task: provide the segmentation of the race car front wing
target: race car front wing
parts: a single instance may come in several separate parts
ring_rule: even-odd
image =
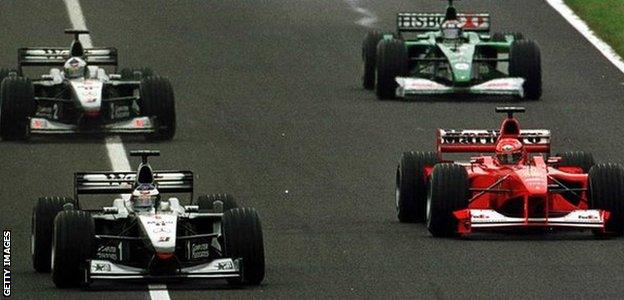
[[[595,209],[581,210],[575,210],[556,217],[509,217],[491,209],[465,209],[454,212],[454,216],[458,221],[458,233],[463,234],[468,234],[475,230],[489,229],[511,227],[563,227],[581,229],[595,229],[604,230],[607,221],[609,217],[609,212],[602,210]]]
[[[491,80],[480,84],[466,87],[449,86],[430,80],[421,78],[397,77],[396,81],[398,85],[396,92],[396,96],[400,98],[407,98],[422,95],[468,94],[481,95],[507,95],[520,97],[524,97],[524,90],[523,85],[525,81],[523,78],[503,78]]]
[[[155,279],[197,278],[206,279],[215,279],[238,278],[242,278],[242,259],[236,259],[224,258],[222,259],[216,259],[208,263],[178,269],[176,273],[161,275],[152,275],[145,269],[127,266],[107,260],[94,259],[89,261],[86,271],[86,280],[90,282],[94,280],[123,280],[142,279],[146,280]]]
[[[29,130],[29,134],[60,134],[83,133],[97,133],[114,134],[137,133],[154,133],[155,131],[154,120],[149,117],[138,117],[113,123],[103,125],[98,127],[85,129],[73,124],[69,124],[58,122],[44,118],[39,118],[35,117],[30,119]]]

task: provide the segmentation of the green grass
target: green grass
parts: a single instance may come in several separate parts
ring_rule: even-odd
[[[565,0],[565,3],[574,10],[577,15],[583,19],[598,36],[614,48],[614,49],[620,56],[624,57],[624,0]]]

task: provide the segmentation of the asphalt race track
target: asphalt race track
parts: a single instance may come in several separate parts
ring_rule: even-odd
[[[125,149],[160,149],[163,155],[152,162],[158,168],[192,169],[196,174],[197,192],[228,192],[235,195],[241,204],[258,208],[263,222],[268,273],[261,288],[230,289],[224,282],[184,282],[167,284],[171,299],[224,298],[380,298],[472,299],[477,298],[620,298],[624,293],[624,240],[596,240],[586,233],[481,235],[465,240],[431,238],[423,225],[398,223],[394,209],[394,174],[398,157],[405,150],[434,150],[434,129],[440,127],[497,127],[501,118],[493,113],[495,105],[513,102],[496,99],[413,102],[381,102],[361,87],[360,43],[367,29],[355,23],[363,16],[349,5],[365,8],[378,17],[375,27],[394,31],[394,14],[399,11],[442,11],[445,3],[430,0],[344,1],[241,1],[80,1],[94,45],[118,47],[122,66],[148,66],[171,79],[176,91],[178,131],[173,141],[153,144],[132,137],[124,140]],[[525,128],[551,128],[554,151],[583,150],[592,152],[598,161],[621,161],[624,76],[544,1],[470,1],[457,3],[459,10],[492,12],[493,31],[518,30],[541,44],[545,89],[542,100],[521,103],[529,112],[520,118]],[[24,143],[0,142],[0,195],[2,228],[13,229],[13,298],[18,299],[43,299],[106,298],[150,299],[145,283],[97,283],[87,290],[56,290],[48,274],[35,274],[30,261],[30,214],[35,198],[45,195],[72,195],[72,172],[79,170],[101,170],[111,168],[103,139],[43,139]],[[0,1],[0,64],[15,67],[18,46],[67,46],[71,38],[62,33],[71,24],[63,1]]]

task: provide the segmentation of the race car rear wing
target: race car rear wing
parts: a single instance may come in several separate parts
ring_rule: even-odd
[[[437,13],[397,13],[397,32],[417,32],[434,31],[439,30],[441,24],[445,18],[445,14]],[[486,33],[490,31],[491,23],[491,19],[490,14],[484,13],[478,13],[476,14],[457,14],[457,18],[463,26],[463,30],[466,31],[484,32]]]
[[[439,154],[444,153],[490,153],[495,152],[496,142],[500,134],[500,130],[491,130],[439,129],[437,133],[437,149]],[[534,130],[521,130],[518,138],[528,153],[550,153],[550,147],[551,135],[550,130],[540,129]]]
[[[62,66],[70,56],[70,48],[62,47],[32,47],[30,48],[22,48],[18,49],[18,72],[22,73],[22,67],[27,66]],[[117,67],[118,63],[118,58],[117,49],[113,47],[96,47],[84,49],[83,57],[88,65],[107,66],[112,66]]]
[[[74,174],[74,188],[75,200],[80,195],[91,194],[89,195],[106,194],[125,194],[132,193],[136,177],[136,172],[78,172]],[[190,171],[154,171],[154,181],[160,193],[190,193],[193,200],[193,173]]]

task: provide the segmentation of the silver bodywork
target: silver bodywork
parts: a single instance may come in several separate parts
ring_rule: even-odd
[[[71,89],[71,97],[70,102],[85,115],[93,114],[99,115],[105,106],[109,112],[102,124],[96,127],[86,127],[79,124],[68,123],[58,119],[59,107],[56,103],[51,106],[39,107],[37,112],[30,119],[29,134],[53,134],[90,133],[94,132],[123,134],[128,133],[152,133],[156,132],[154,116],[141,116],[131,117],[131,111],[139,111],[136,101],[140,99],[139,87],[140,81],[121,80],[121,76],[116,74],[107,74],[105,69],[95,66],[88,66],[88,71],[85,77],[77,78],[66,78],[61,70],[57,68],[52,68],[49,73],[44,75],[40,79],[32,81],[35,86],[43,89],[64,85]],[[124,85],[134,89],[133,95],[122,97],[103,99],[103,90],[107,87],[123,86]],[[69,100],[49,97],[35,96],[36,102],[66,102]],[[132,101],[133,105],[118,105],[120,103]]]
[[[129,198],[125,194],[123,198],[115,199],[111,207],[104,207],[101,214],[91,214],[94,219],[122,222],[130,217],[136,217],[139,221],[141,235],[140,239],[151,246],[156,254],[165,254],[175,252],[176,244],[180,242],[185,243],[190,243],[189,239],[181,239],[176,235],[178,222],[183,219],[207,218],[212,220],[213,228],[213,233],[204,234],[205,237],[213,237],[211,246],[222,250],[216,239],[221,236],[221,219],[223,215],[222,205],[217,204],[212,212],[198,212],[198,207],[193,205],[181,206],[177,198],[170,198],[161,202],[159,206],[147,211],[133,211]],[[85,276],[87,281],[105,279],[109,280],[128,279],[205,278],[217,279],[222,278],[242,278],[242,260],[237,258],[210,258],[208,252],[201,252],[201,248],[197,253],[188,253],[203,258],[205,262],[186,267],[179,268],[175,273],[160,274],[156,275],[150,273],[148,269],[129,266],[119,262],[122,257],[112,257],[108,260],[106,256],[111,254],[98,255],[89,261]],[[197,250],[189,247],[189,252]],[[96,238],[103,237],[96,234]]]

